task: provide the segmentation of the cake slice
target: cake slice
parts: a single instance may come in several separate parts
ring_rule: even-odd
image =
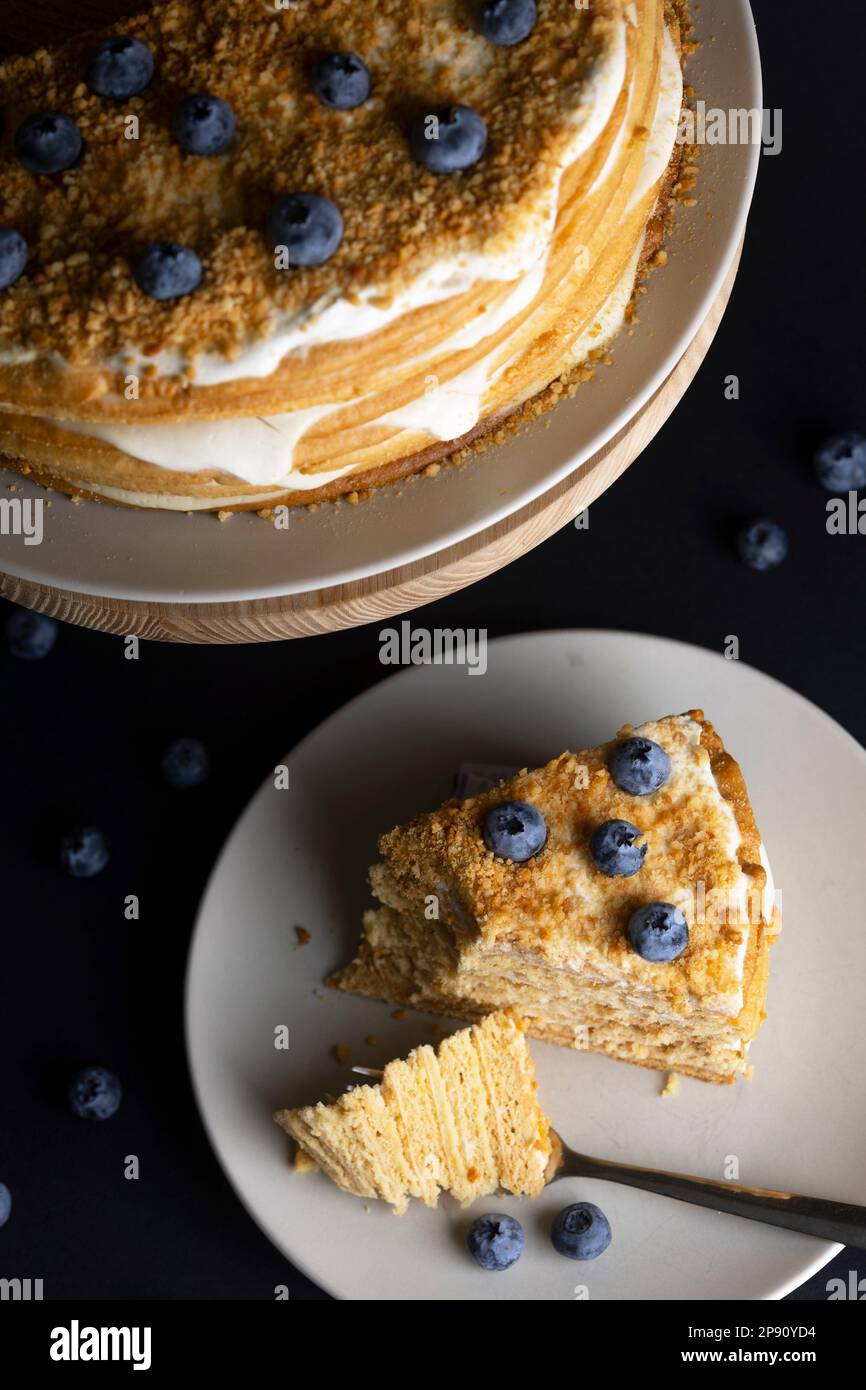
[[[437,1049],[424,1045],[385,1067],[381,1084],[356,1086],[333,1103],[276,1112],[275,1120],[340,1188],[365,1198],[381,1197],[402,1213],[412,1196],[435,1208],[441,1191],[449,1192],[464,1204],[499,1190],[533,1197],[542,1189],[551,1149],[548,1122],[538,1103],[533,1067],[520,1019],[509,1012],[498,1012],[443,1041]]]
[[[781,925],[769,867],[741,771],[701,710],[625,728],[610,743],[575,754],[565,753],[541,770],[526,771],[469,800],[455,801],[381,837],[382,862],[371,868],[371,885],[382,905],[366,914],[358,957],[328,982],[338,988],[469,1020],[508,1006],[519,1011],[531,1036],[707,1081],[728,1083],[749,1070],[748,1049],[764,1017],[769,948]]]

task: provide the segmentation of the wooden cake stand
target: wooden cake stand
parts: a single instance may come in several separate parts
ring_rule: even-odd
[[[74,592],[0,574],[0,595],[63,620],[118,634],[135,634],[148,639],[195,643],[236,643],[268,641],[312,635],[383,620],[434,601],[479,580],[514,561],[555,533],[596,500],[641,454],[677,406],[709,349],[729,300],[739,262],[739,253],[704,323],[669,377],[636,416],[604,447],[559,484],[521,510],[465,540],[419,561],[350,583],[288,596],[227,603],[146,602]]]

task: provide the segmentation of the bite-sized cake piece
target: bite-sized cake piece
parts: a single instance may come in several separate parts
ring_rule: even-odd
[[[440,1192],[449,1192],[464,1204],[497,1191],[534,1196],[542,1189],[551,1149],[548,1122],[538,1103],[533,1067],[520,1019],[510,1012],[498,1012],[442,1041],[436,1049],[426,1045],[386,1065],[380,1085],[358,1085],[334,1102],[278,1111],[274,1119],[340,1188],[366,1198],[381,1197],[402,1213],[412,1196],[435,1208]]]
[[[618,1059],[723,1084],[748,1071],[748,1048],[762,1021],[771,944],[781,924],[769,867],[740,769],[711,725],[698,710],[623,729],[613,742],[577,754],[565,753],[541,770],[523,773],[476,797],[455,801],[381,837],[382,862],[371,868],[371,885],[382,906],[366,914],[359,955],[329,982],[339,988],[457,1017],[476,1017],[509,1005],[521,1011],[529,1034],[566,1046],[602,1051]]]

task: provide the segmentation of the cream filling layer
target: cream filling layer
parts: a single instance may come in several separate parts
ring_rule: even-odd
[[[209,471],[231,474],[254,486],[296,491],[314,490],[353,471],[356,465],[307,473],[291,468],[295,445],[310,427],[344,406],[323,405],[275,416],[144,426],[63,422],[63,429],[106,442],[145,462],[180,473]],[[506,361],[491,375],[493,352],[450,381],[372,422],[446,441],[460,438],[479,422],[482,400],[495,376],[509,365]],[[572,348],[568,357],[576,363],[585,359],[591,351],[604,346],[621,328],[632,292],[641,249],[639,245],[623,277],[589,329]],[[119,502],[179,510],[196,510],[213,506],[214,498],[129,491],[96,483],[81,483],[82,487]],[[225,507],[256,502],[274,503],[273,492],[220,495],[217,500]]]

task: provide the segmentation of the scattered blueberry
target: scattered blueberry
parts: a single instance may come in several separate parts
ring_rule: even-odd
[[[612,1237],[610,1223],[598,1206],[589,1202],[581,1202],[567,1207],[558,1214],[551,1229],[551,1240],[557,1252],[575,1260],[589,1260],[597,1258],[609,1247]]]
[[[824,443],[815,456],[815,469],[821,483],[828,491],[843,492],[858,490],[866,487],[866,438],[856,430],[831,437]]]
[[[535,26],[538,16],[535,0],[488,0],[482,6],[479,18],[479,28],[484,37],[496,45],[509,46],[519,43],[529,36]]]
[[[56,621],[50,617],[18,607],[8,618],[5,625],[6,638],[9,651],[14,657],[25,660],[36,660],[44,658],[52,649],[56,642],[59,628]]]
[[[521,863],[528,861],[543,849],[547,838],[547,827],[543,816],[533,805],[520,801],[512,801],[493,806],[487,813],[483,829],[483,837],[486,847],[498,857]]]
[[[766,571],[780,565],[787,556],[789,545],[787,534],[777,523],[769,520],[759,520],[743,528],[737,536],[737,546],[740,557],[748,565],[757,571]]]
[[[103,1067],[91,1066],[79,1071],[72,1079],[67,1092],[70,1105],[74,1113],[81,1118],[103,1120],[112,1117],[119,1108],[122,1097],[122,1086],[117,1077]]]
[[[4,1183],[0,1183],[0,1227],[6,1224],[11,1214],[12,1202],[11,1194],[8,1188]]]
[[[86,71],[87,86],[98,96],[115,100],[120,100],[134,96],[143,90],[150,82],[154,71],[154,60],[150,48],[139,39],[119,34],[108,39],[98,46],[89,59]]]
[[[414,158],[433,173],[451,173],[466,169],[477,163],[484,151],[487,139],[486,127],[483,118],[470,107],[446,104],[418,117],[412,122],[409,133],[410,148]]]
[[[76,160],[81,152],[82,138],[78,127],[70,117],[54,111],[41,111],[28,118],[17,128],[14,139],[15,153],[20,163],[31,172],[41,175],[54,175],[70,167]]]
[[[627,930],[629,941],[635,951],[645,960],[651,963],[668,963],[681,956],[689,944],[689,929],[685,918],[679,909],[669,903],[650,903],[642,906],[632,915]]]
[[[185,152],[193,155],[208,156],[219,154],[227,150],[235,131],[235,117],[229,104],[220,98],[207,94],[198,94],[186,98],[176,110],[172,119],[172,130],[178,144]]]
[[[658,790],[667,780],[670,774],[670,761],[668,755],[660,745],[644,737],[632,737],[616,745],[609,757],[608,766],[614,782],[619,789],[631,795],[649,795]]]
[[[320,265],[330,259],[342,242],[344,226],[339,209],[328,198],[312,193],[292,193],[281,199],[272,210],[270,218],[270,233],[275,245],[287,247],[291,264],[303,267]]]
[[[28,257],[28,247],[24,238],[14,229],[7,227],[0,227],[0,290],[6,289],[16,281],[22,273],[26,265]]]
[[[490,1271],[501,1271],[510,1267],[520,1258],[524,1248],[524,1233],[521,1224],[509,1215],[493,1214],[476,1219],[470,1227],[466,1236],[467,1247],[473,1259],[484,1269]]]
[[[198,256],[192,249],[169,242],[151,242],[145,249],[134,270],[134,278],[139,288],[148,296],[159,301],[172,300],[186,295],[195,290],[201,281],[203,270]]]
[[[643,839],[643,833],[638,827],[624,820],[610,820],[595,828],[589,842],[589,851],[595,865],[605,875],[611,877],[629,877],[637,873],[642,867],[648,848],[646,843],[638,844],[638,839]]]
[[[63,837],[61,843],[61,863],[70,875],[77,878],[90,878],[101,872],[106,866],[110,857],[107,839],[101,830],[95,827],[81,827],[67,832]]]
[[[206,781],[209,771],[209,755],[203,743],[196,738],[184,737],[173,741],[162,756],[161,767],[164,778],[175,789],[182,790],[197,786]]]
[[[320,61],[313,72],[312,87],[320,102],[335,109],[352,109],[364,103],[370,95],[371,79],[367,67],[359,56],[351,52],[337,52],[327,56]]]

